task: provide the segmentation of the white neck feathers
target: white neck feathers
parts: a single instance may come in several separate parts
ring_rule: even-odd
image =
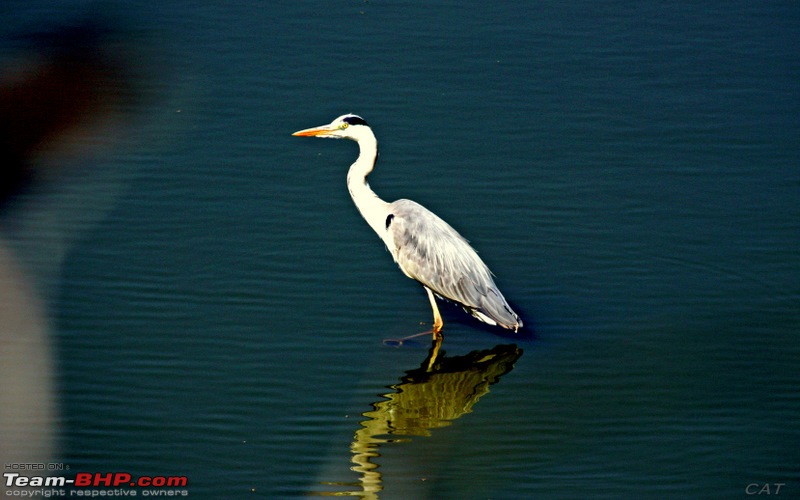
[[[382,238],[385,232],[385,220],[388,215],[388,204],[379,198],[370,187],[367,181],[367,177],[373,170],[378,155],[377,142],[374,134],[367,128],[364,133],[357,140],[360,152],[359,156],[349,169],[347,176],[347,183],[349,191],[354,203],[363,217],[377,234]]]

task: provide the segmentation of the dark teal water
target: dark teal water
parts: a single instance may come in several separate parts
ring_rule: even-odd
[[[119,8],[132,44],[142,43],[143,99],[133,120],[54,204],[57,215],[12,238],[42,276],[54,319],[62,440],[60,460],[78,470],[188,476],[190,496],[205,498],[287,497],[348,492],[389,498],[745,498],[749,485],[783,483],[782,496],[800,497],[800,255],[800,8],[790,2],[713,2],[700,5],[604,3],[354,2],[199,3],[172,2]],[[415,372],[427,357],[427,343],[396,349],[381,342],[427,329],[431,313],[422,289],[402,275],[349,200],[344,176],[357,151],[352,143],[293,138],[291,132],[327,122],[350,111],[368,119],[381,143],[381,161],[370,182],[384,199],[412,198],[438,213],[472,242],[497,276],[497,283],[530,327],[518,338],[482,326],[455,309],[445,309],[446,365],[436,377]],[[35,2],[20,4],[6,32],[45,20],[69,19],[84,6]],[[25,243],[49,231],[52,224],[73,234],[67,249]]]

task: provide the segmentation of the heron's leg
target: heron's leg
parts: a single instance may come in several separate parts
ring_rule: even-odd
[[[440,347],[443,337],[441,331],[443,327],[443,321],[437,305],[433,292],[427,287],[423,286],[427,293],[432,309],[434,317],[433,327],[431,330],[399,339],[385,339],[384,344],[400,347],[406,341],[423,335],[432,334],[434,343],[431,360],[428,366],[432,366]]]
[[[429,300],[432,308],[434,319],[433,327],[432,332],[434,339],[442,338],[441,332],[443,325],[443,321],[437,305],[436,300],[434,294],[428,287],[424,287],[428,295]]]

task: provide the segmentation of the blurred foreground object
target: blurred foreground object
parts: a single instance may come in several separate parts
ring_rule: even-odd
[[[0,174],[0,209],[35,181],[51,176],[37,162],[43,153],[59,149],[62,153],[75,141],[91,133],[91,128],[118,116],[118,112],[130,103],[133,93],[119,56],[111,56],[103,44],[113,31],[94,22],[38,34],[26,36],[29,56],[0,75],[0,156],[2,163]]]
[[[56,422],[50,341],[45,310],[38,297],[31,282],[22,272],[21,267],[0,241],[0,463],[46,463],[52,455]],[[24,475],[26,471],[14,471]]]
[[[119,34],[102,21],[86,20],[15,39],[24,45],[21,55],[0,74],[0,464],[47,464],[55,458],[58,415],[54,378],[52,336],[44,289],[53,282],[41,282],[56,273],[66,250],[66,233],[76,232],[78,225],[54,228],[51,218],[41,216],[39,209],[51,202],[38,189],[42,184],[55,185],[63,181],[63,164],[76,164],[65,160],[70,157],[87,158],[110,136],[109,132],[133,106],[136,93],[127,72],[131,65],[119,51]],[[35,269],[30,264],[32,252],[44,256],[52,262]],[[38,221],[32,231],[21,230],[27,217]],[[22,475],[40,475],[48,469],[43,470],[14,469]],[[61,214],[64,207],[55,206],[49,212]],[[38,230],[46,236],[29,237]],[[0,491],[6,492],[4,482]]]

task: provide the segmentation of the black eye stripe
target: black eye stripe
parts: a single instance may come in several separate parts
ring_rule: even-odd
[[[351,125],[367,125],[367,123],[364,119],[360,117],[355,115],[351,115],[344,118],[343,121]]]

